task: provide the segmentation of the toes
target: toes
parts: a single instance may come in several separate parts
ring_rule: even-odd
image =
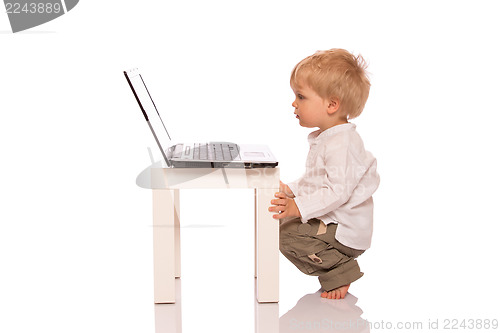
[[[339,287],[339,288],[328,291],[325,291],[321,293],[321,297],[323,298],[332,299],[344,299],[347,293],[350,286],[351,285],[344,285],[346,286]]]
[[[342,291],[342,299],[344,299],[347,293],[350,286],[350,284],[345,286],[344,287]]]

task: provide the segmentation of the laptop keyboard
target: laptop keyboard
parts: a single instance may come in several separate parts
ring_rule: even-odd
[[[238,146],[235,144],[215,143],[201,144],[195,143],[193,149],[193,159],[198,160],[208,160],[223,161],[240,160]]]

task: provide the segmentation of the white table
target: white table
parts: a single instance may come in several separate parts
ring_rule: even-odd
[[[175,278],[181,277],[180,249],[180,189],[190,189],[251,188],[255,189],[255,276],[257,280],[256,294],[258,303],[278,302],[279,298],[279,221],[273,219],[268,209],[270,202],[279,188],[279,168],[244,169],[168,168],[163,161],[159,161],[144,170],[137,178],[137,185],[144,188],[152,189],[153,195],[153,231],[154,265],[154,297],[155,303],[175,303]]]

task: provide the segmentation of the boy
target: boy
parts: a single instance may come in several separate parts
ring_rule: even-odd
[[[305,274],[318,276],[323,290],[321,297],[333,299],[343,299],[351,283],[363,275],[355,259],[370,247],[373,227],[373,204],[372,195],[378,187],[379,179],[376,169],[376,159],[364,149],[363,143],[350,120],[360,115],[368,98],[370,83],[365,72],[366,64],[361,56],[356,57],[343,49],[333,49],[325,51],[319,51],[298,63],[292,71],[290,83],[296,97],[292,105],[301,126],[311,128],[320,128],[308,136],[310,150],[307,158],[305,175],[288,185],[282,183],[269,211],[278,213],[272,218],[281,219],[280,230],[280,251]]]

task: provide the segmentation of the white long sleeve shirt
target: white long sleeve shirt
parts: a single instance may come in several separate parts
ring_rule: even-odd
[[[364,250],[370,248],[373,229],[373,201],[372,196],[379,184],[379,176],[376,170],[377,165],[376,160],[371,153],[367,152],[354,124],[348,123],[332,127],[322,132],[318,131],[312,132],[308,137],[310,148],[306,163],[306,171],[302,177],[288,185],[295,196],[295,201],[302,216],[302,222],[306,223],[309,219],[316,218],[322,220],[325,224],[334,223],[338,224],[335,238],[344,245],[355,249]]]

